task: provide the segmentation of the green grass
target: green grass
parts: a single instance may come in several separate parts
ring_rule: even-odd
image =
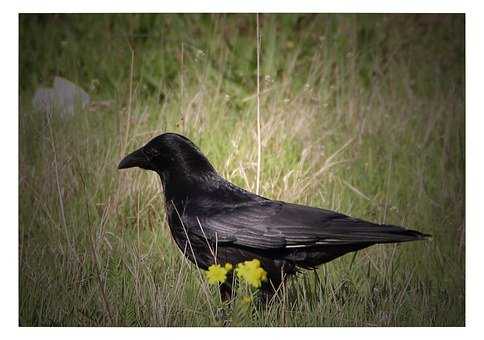
[[[25,326],[221,326],[213,316],[219,306],[217,289],[200,279],[200,272],[186,261],[172,242],[165,218],[160,181],[154,174],[136,170],[120,172],[115,169],[121,157],[163,131],[183,132],[197,144],[223,176],[246,189],[255,190],[257,160],[255,15],[189,15],[20,15],[19,218],[19,325]],[[315,15],[262,15],[261,93],[262,147],[261,193],[266,197],[331,209],[368,220],[408,226],[433,235],[432,241],[374,247],[337,259],[289,282],[279,300],[265,308],[243,305],[238,297],[228,312],[232,326],[465,326],[464,166],[465,162],[464,15]],[[68,78],[86,89],[96,103],[70,118],[47,118],[31,108],[31,98],[37,86],[50,86],[55,74]]]

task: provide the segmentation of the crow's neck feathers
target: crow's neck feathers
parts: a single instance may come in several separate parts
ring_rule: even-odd
[[[209,190],[217,180],[223,179],[214,171],[202,171],[195,174],[186,169],[168,169],[159,173],[163,186],[165,197],[167,201],[172,201],[185,200],[189,194],[197,193]]]
[[[163,186],[166,201],[180,201],[185,200],[189,194],[198,194],[204,192],[209,192],[222,183],[226,182],[216,171],[205,156],[192,144],[179,144],[171,148],[169,165],[163,169],[157,171],[160,176]]]
[[[163,187],[166,202],[182,203],[195,196],[210,196],[212,200],[220,202],[226,200],[233,202],[244,202],[252,200],[258,200],[262,198],[235,185],[220,176],[203,154],[198,153],[198,156],[192,155],[183,159],[178,160],[178,166],[169,168],[159,173]]]

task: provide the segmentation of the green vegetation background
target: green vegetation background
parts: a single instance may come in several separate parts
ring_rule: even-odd
[[[19,248],[19,325],[30,326],[221,326],[216,309],[220,307],[216,287],[208,286],[194,266],[187,263],[172,242],[165,220],[160,182],[155,175],[138,170],[118,172],[116,168],[121,157],[163,131],[181,132],[197,143],[223,176],[247,189],[255,191],[257,148],[256,125],[256,15],[87,15],[20,15]],[[433,235],[432,241],[374,247],[340,258],[289,282],[279,300],[264,309],[237,297],[227,314],[233,326],[463,326],[465,322],[465,226],[464,222],[465,112],[464,15],[265,15],[261,16],[261,96],[262,152],[261,194],[267,197],[327,208],[369,220],[408,226]],[[82,86],[92,96],[93,104],[69,117],[54,116],[50,119],[32,108],[31,100],[36,87],[50,85],[57,74]]]

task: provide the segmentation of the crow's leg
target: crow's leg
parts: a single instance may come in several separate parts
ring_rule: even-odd
[[[223,323],[223,326],[229,326],[231,321],[229,315],[228,310],[230,307],[230,303],[232,299],[232,293],[233,291],[231,281],[226,281],[219,286],[220,295],[222,303],[221,307],[217,308],[216,315],[217,320]]]
[[[222,283],[219,287],[221,299],[223,303],[225,303],[230,302],[230,301],[232,298],[232,284],[230,283],[224,282],[226,283]]]
[[[274,276],[270,278],[267,282],[262,283],[260,294],[261,292],[261,302],[266,304],[272,301],[274,296],[274,295],[282,291],[282,285],[283,281],[281,277],[281,275],[274,275]]]

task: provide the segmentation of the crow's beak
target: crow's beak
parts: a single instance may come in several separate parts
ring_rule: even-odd
[[[148,162],[148,160],[145,155],[141,148],[124,157],[126,158],[122,159],[118,166],[118,169],[125,169],[134,167],[138,167],[145,168]]]

